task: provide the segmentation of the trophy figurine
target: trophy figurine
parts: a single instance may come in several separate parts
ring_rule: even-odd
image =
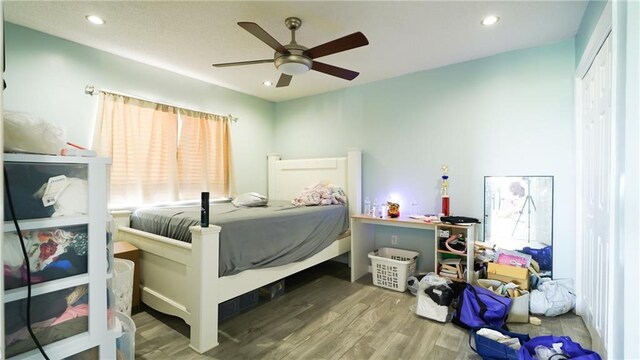
[[[450,201],[448,193],[448,178],[449,178],[447,174],[448,170],[448,166],[447,165],[443,165],[441,169],[442,169],[443,173],[442,178],[441,192],[442,198],[442,212],[445,216],[449,216],[450,206]]]

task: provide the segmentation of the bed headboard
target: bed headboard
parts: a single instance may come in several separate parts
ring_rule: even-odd
[[[300,194],[305,187],[321,181],[328,181],[343,188],[347,194],[350,215],[361,213],[361,151],[357,149],[350,149],[345,157],[285,160],[281,159],[279,154],[268,154],[268,195],[270,199],[279,200],[291,200]]]

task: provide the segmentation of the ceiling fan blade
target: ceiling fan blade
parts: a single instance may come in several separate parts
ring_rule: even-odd
[[[347,80],[352,80],[357,77],[359,73],[354,71],[319,62],[313,60],[312,70],[318,71],[323,73],[341,78]]]
[[[273,63],[273,59],[266,59],[262,60],[258,60],[246,61],[236,62],[224,63],[212,64],[212,66],[217,67],[227,67],[243,65],[261,64],[264,63]]]
[[[217,67],[227,67],[243,65],[261,64],[264,63],[273,63],[273,59],[267,59],[263,60],[259,60],[247,61],[238,62],[224,63],[212,64],[212,66]]]
[[[237,24],[262,41],[279,53],[285,54],[289,53],[287,49],[257,24],[252,22],[238,22]]]
[[[304,51],[304,55],[305,55],[313,59],[348,50],[363,46],[370,44],[365,36],[362,32],[357,32],[338,39],[325,43]]]
[[[276,85],[276,87],[285,87],[289,85],[291,81],[292,77],[292,75],[290,75],[282,73]]]

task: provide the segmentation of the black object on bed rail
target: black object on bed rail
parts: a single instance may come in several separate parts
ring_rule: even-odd
[[[200,225],[204,228],[209,227],[209,192],[202,192],[201,195],[201,216]]]

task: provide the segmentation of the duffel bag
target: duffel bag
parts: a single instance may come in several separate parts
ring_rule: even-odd
[[[578,343],[573,341],[570,337],[564,336],[556,336],[548,335],[546,336],[538,336],[525,343],[521,348],[519,352],[520,359],[525,360],[534,360],[536,353],[536,347],[543,346],[550,350],[553,353],[557,347],[566,355],[566,358],[584,360],[601,360],[601,357],[595,352],[591,350],[585,349]],[[555,356],[560,359],[563,358],[558,355]]]
[[[465,284],[464,290],[459,294],[457,307],[454,318],[452,322],[457,325],[468,330],[486,326],[492,326],[496,328],[500,328],[504,327],[510,308],[512,299],[500,296],[486,289],[468,284]]]

